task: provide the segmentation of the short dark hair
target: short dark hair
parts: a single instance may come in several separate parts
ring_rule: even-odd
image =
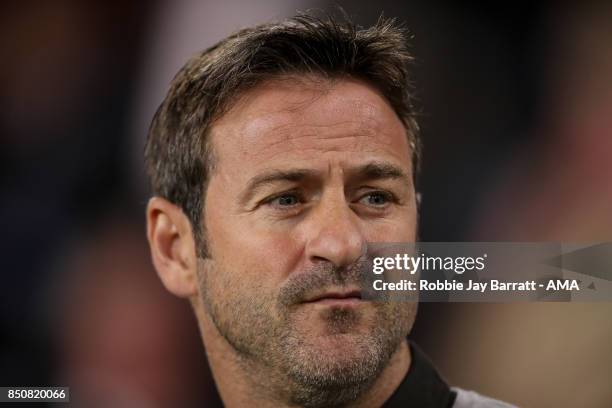
[[[180,207],[190,220],[200,256],[207,257],[204,229],[201,220],[207,183],[214,166],[213,149],[207,141],[207,135],[214,121],[223,115],[240,94],[264,81],[289,75],[306,73],[328,78],[350,77],[362,80],[376,87],[388,101],[404,124],[413,152],[413,177],[418,175],[420,156],[420,141],[413,103],[412,86],[408,70],[413,58],[408,49],[405,30],[393,20],[381,17],[375,25],[366,29],[358,27],[344,15],[340,20],[330,16],[318,17],[306,14],[300,14],[281,22],[265,24],[241,30],[191,58],[176,75],[165,98],[157,110],[151,124],[145,149],[146,170],[150,178],[153,194],[163,197]]]

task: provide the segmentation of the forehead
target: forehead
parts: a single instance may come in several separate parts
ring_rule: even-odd
[[[320,79],[308,80],[288,78],[266,82],[244,93],[230,110],[213,125],[210,135],[218,167],[238,166],[246,171],[250,166],[271,168],[274,164],[285,163],[309,162],[313,165],[331,158],[352,162],[379,158],[389,160],[409,170],[411,163],[411,155],[405,128],[385,98],[373,87],[363,82],[350,79]]]

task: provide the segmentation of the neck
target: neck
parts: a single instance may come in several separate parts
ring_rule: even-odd
[[[225,406],[229,408],[248,406],[269,407],[287,407],[294,406],[286,399],[274,392],[274,387],[266,383],[273,375],[267,375],[268,367],[255,367],[242,359],[233,348],[220,334],[201,304],[199,300],[193,299],[192,304],[195,311],[212,373],[221,398]],[[407,341],[403,341],[394,352],[386,366],[378,377],[374,379],[369,389],[361,394],[357,399],[346,405],[352,407],[381,407],[399,386],[408,371],[411,361],[411,356]]]

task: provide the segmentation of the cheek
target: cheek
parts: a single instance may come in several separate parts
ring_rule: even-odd
[[[417,217],[415,212],[415,215],[409,217],[401,223],[401,227],[397,226],[394,231],[394,236],[397,237],[396,242],[412,242],[416,241],[417,235]]]
[[[300,249],[289,230],[273,230],[262,228],[244,217],[231,217],[231,216],[214,220],[208,229],[209,246],[212,257],[221,273],[231,276],[232,281],[240,280],[255,285],[268,287],[272,289],[279,286],[293,271],[299,259]]]
[[[392,218],[378,220],[364,223],[363,229],[367,242],[413,242],[416,240],[417,220],[416,210],[411,208]]]

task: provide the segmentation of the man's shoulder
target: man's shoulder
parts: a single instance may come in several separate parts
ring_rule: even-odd
[[[450,388],[457,394],[452,408],[517,408],[516,406],[511,404],[483,396],[473,391],[464,390],[457,387]]]

